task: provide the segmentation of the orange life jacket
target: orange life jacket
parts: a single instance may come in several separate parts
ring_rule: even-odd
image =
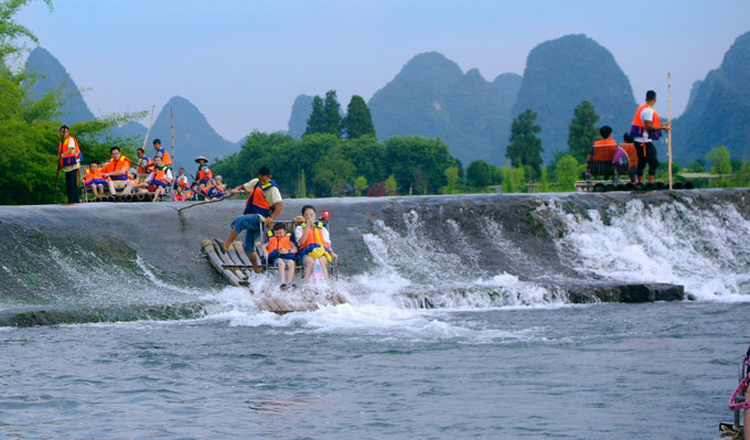
[[[165,164],[160,167],[154,167],[153,176],[151,182],[152,183],[159,186],[166,187],[170,184],[166,179],[168,168]]]
[[[661,130],[646,130],[645,125],[640,116],[643,109],[650,106],[647,104],[641,104],[636,111],[631,126],[630,135],[634,137],[643,137],[644,132],[647,132],[649,138],[653,140],[657,140],[660,138]],[[660,119],[658,114],[652,107],[653,113],[653,118],[652,125],[657,126],[661,126]]]
[[[157,151],[156,156],[158,156],[161,152],[162,161],[162,165],[167,166],[173,165],[172,164],[172,162],[171,157],[169,153],[165,148],[162,148]]]
[[[269,183],[262,185],[258,181],[247,199],[244,215],[255,213],[267,217],[269,216],[272,210],[272,206],[269,204],[264,195],[265,191],[273,187],[279,188],[278,186],[272,179]]]
[[[129,159],[122,154],[119,160],[115,161],[113,159],[108,162],[102,168],[102,173],[110,173],[119,171],[123,170],[127,171],[124,174],[116,176],[109,176],[113,180],[124,181],[128,180],[127,170],[130,168],[131,163]]]
[[[601,139],[603,140],[598,140],[594,142],[594,146],[615,146],[617,145],[616,141],[615,141],[611,139]]]
[[[182,189],[187,189],[189,186],[189,182],[187,176],[183,174],[184,175],[179,176],[177,179],[178,186],[184,188]]]
[[[206,165],[199,165],[196,176],[196,180],[198,184],[203,184],[207,183],[208,179],[213,178],[212,170]]]
[[[146,174],[148,173],[147,166],[152,165],[153,161],[150,157],[144,156],[143,158],[139,159],[137,167],[138,174]]]
[[[84,187],[88,187],[93,184],[105,184],[108,182],[101,175],[102,171],[100,168],[95,171],[90,170],[89,168],[86,172],[84,179]]]
[[[74,165],[82,161],[82,157],[80,149],[77,141],[73,136],[68,136],[59,144],[59,148],[58,152],[60,156],[60,160],[59,165],[61,168],[67,166]],[[73,141],[75,146],[74,151],[71,153],[67,145],[70,139]]]
[[[304,242],[300,246],[298,255],[302,258],[315,249],[321,247],[327,252],[331,252],[329,244],[325,240],[322,233],[324,227],[322,222],[316,222],[312,231],[308,231],[308,232]],[[301,223],[302,228],[306,227],[306,223]]]
[[[291,244],[291,233],[288,232],[284,237],[278,238],[274,235],[272,231],[267,232],[271,235],[268,239],[268,250],[269,260],[278,256],[278,250],[282,249],[290,251],[294,251]],[[280,254],[285,256],[288,255],[293,258],[293,254]]]

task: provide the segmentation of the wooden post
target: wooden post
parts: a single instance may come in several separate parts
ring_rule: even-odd
[[[142,148],[145,152],[145,149],[148,139],[153,122],[153,119],[155,106],[152,106],[151,117],[149,125],[144,141]]]
[[[173,109],[174,108],[170,107],[170,113],[171,135],[171,158],[173,165],[173,170],[174,168],[175,163],[174,148],[174,132],[173,113]]]
[[[672,102],[671,79],[671,73],[668,73],[668,117],[670,128],[668,132],[668,156],[669,160],[668,163],[669,185],[669,189],[672,190],[673,188],[673,178],[672,165],[673,161],[672,152],[672,129],[671,125],[672,117]]]

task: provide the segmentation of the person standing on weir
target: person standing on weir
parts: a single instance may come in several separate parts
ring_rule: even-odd
[[[659,164],[656,147],[652,143],[653,140],[658,140],[661,134],[661,130],[667,131],[671,130],[670,121],[663,125],[661,125],[659,116],[652,106],[656,103],[656,92],[650,89],[646,94],[646,102],[640,106],[636,111],[632,122],[630,134],[634,137],[634,145],[638,158],[637,176],[638,182],[643,182],[643,173],[647,164],[649,165],[648,178],[648,182],[653,183],[655,178],[656,170]]]
[[[242,231],[246,230],[244,242],[244,247],[255,273],[261,273],[257,255],[255,251],[255,243],[261,233],[261,221],[269,228],[274,220],[281,212],[284,206],[278,186],[271,178],[271,171],[266,167],[262,167],[258,173],[258,177],[242,185],[237,186],[230,191],[232,196],[244,189],[249,195],[243,215],[236,218],[231,224],[232,230],[229,237],[221,244],[224,252],[228,251],[233,242]]]
[[[70,136],[68,125],[62,125],[60,129],[61,141],[58,149],[59,161],[58,166],[65,174],[66,189],[69,204],[80,203],[78,177],[80,165],[82,157],[80,149],[77,141],[74,137]]]

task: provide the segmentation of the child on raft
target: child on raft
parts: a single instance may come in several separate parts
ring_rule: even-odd
[[[302,215],[305,222],[296,227],[295,232],[295,236],[298,241],[298,255],[305,269],[304,274],[304,281],[309,282],[315,262],[319,264],[322,270],[324,278],[327,282],[329,277],[327,266],[333,259],[337,258],[337,254],[332,251],[329,231],[324,226],[322,222],[316,222],[317,214],[315,208],[309,204],[302,207]]]
[[[290,287],[297,287],[294,283],[294,279],[296,264],[296,257],[297,249],[291,238],[291,234],[287,231],[286,226],[282,223],[276,223],[273,228],[272,232],[269,232],[269,238],[267,243],[262,246],[264,256],[268,262],[269,266],[277,266],[281,284],[279,289],[284,290]]]

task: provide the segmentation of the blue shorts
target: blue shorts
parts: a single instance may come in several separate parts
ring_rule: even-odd
[[[261,217],[257,214],[250,214],[246,215],[242,215],[236,218],[231,224],[231,226],[238,235],[244,230],[246,230],[244,241],[245,252],[255,252],[254,243],[260,237],[261,227]]]
[[[269,261],[269,265],[272,266],[276,266],[276,263],[280,260],[278,259],[291,261],[296,263],[296,256],[293,254],[281,254],[283,255],[278,255],[270,258]]]

